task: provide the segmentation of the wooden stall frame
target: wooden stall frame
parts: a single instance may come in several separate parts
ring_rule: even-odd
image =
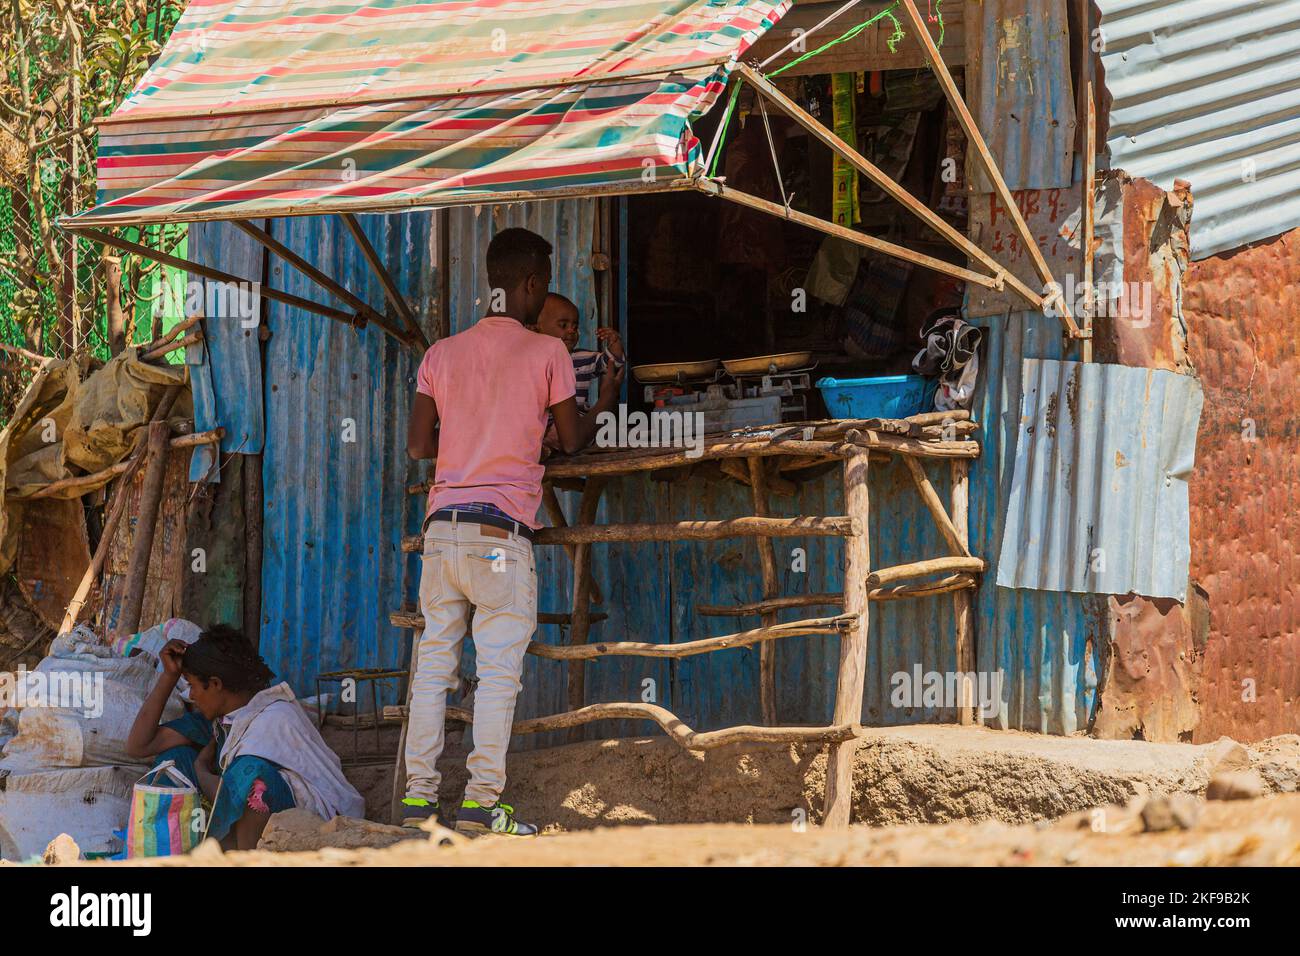
[[[962,674],[972,661],[971,596],[986,563],[968,551],[968,465],[980,453],[968,412],[954,411],[898,420],[829,421],[749,430],[710,441],[698,456],[684,460],[682,450],[591,451],[547,462],[546,480],[586,476],[576,524],[554,520],[536,534],[535,546],[564,546],[572,556],[573,600],[569,613],[539,614],[539,622],[570,627],[567,644],[530,643],[527,654],[564,663],[568,670],[568,711],[515,723],[514,734],[574,729],[593,721],[616,718],[653,720],[686,749],[705,750],[726,742],[830,744],[824,825],[846,827],[850,819],[852,761],[861,729],[871,602],[881,600],[902,600],[953,593],[956,612],[954,644]],[[701,615],[760,616],[761,627],[679,643],[589,642],[589,628],[600,616],[591,614],[590,547],[596,543],[618,541],[718,540],[736,537],[755,538],[764,571],[760,603],[729,608],[700,607]],[[635,703],[588,703],[585,698],[584,662],[603,657],[680,658],[758,644],[760,649],[760,706],[765,726],[731,728],[699,734],[661,706]],[[737,518],[645,524],[596,524],[595,519],[605,478],[714,459],[742,459],[748,465],[755,515]],[[868,475],[873,456],[902,456],[917,489],[951,555],[871,570]],[[777,641],[796,635],[837,635],[841,641],[833,720],[827,727],[777,726],[774,656]],[[782,455],[804,457],[811,453],[820,460],[844,462],[845,516],[778,518],[769,516],[763,458]],[[779,596],[773,537],[843,536],[846,553],[844,594]],[[951,510],[945,507],[920,461],[928,458],[948,461],[953,480]],[[840,615],[779,622],[780,609],[818,604],[842,604]],[[396,610],[390,623],[418,632],[424,627],[421,613]],[[404,784],[404,751],[399,747],[392,799],[396,807]],[[963,679],[959,721],[970,723],[970,681]],[[401,541],[404,553],[421,553],[424,537],[412,534]],[[403,721],[403,740],[408,705],[385,708],[385,717]],[[409,494],[426,494],[428,482],[409,486]],[[472,713],[448,710],[453,719],[472,720]],[[948,441],[951,432],[965,437]]]

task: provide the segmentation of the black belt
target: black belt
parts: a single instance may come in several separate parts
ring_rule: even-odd
[[[428,521],[457,521],[491,526],[517,534],[530,542],[534,542],[535,534],[533,529],[526,525],[514,520],[480,512],[459,510],[453,507],[439,510],[430,515]]]

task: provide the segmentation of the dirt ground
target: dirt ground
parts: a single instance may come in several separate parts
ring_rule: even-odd
[[[879,826],[996,820],[1010,825],[1056,819],[1075,811],[1125,801],[1141,793],[1203,793],[1214,771],[1255,768],[1272,792],[1294,791],[1300,781],[1300,735],[1286,735],[1246,748],[1225,741],[1208,745],[1099,740],[941,725],[872,729],[860,744],[854,767],[853,822]],[[827,758],[822,747],[727,748],[703,753],[689,753],[663,737],[593,741],[509,756],[507,798],[524,818],[553,832],[584,830],[600,826],[726,823],[779,824],[820,821]],[[347,767],[348,776],[367,798],[367,818],[388,823],[392,788],[392,765]],[[457,806],[466,781],[463,747],[451,740],[444,761],[444,804]],[[352,743],[329,736],[331,744],[347,757]]]
[[[1206,866],[1300,864],[1300,735],[1285,735],[1246,748],[1225,738],[1210,746],[1052,737],[948,725],[871,730],[861,743],[854,767],[853,826],[846,832],[818,828],[827,758],[819,748],[781,747],[688,753],[662,737],[597,741],[511,755],[509,797],[523,817],[544,826],[543,836],[530,841],[492,836],[473,841],[438,827],[423,831],[387,826],[391,765],[347,766],[347,774],[366,795],[370,820],[321,821],[300,810],[274,816],[258,852],[224,854],[210,842],[186,857],[82,865],[241,866],[819,865]],[[463,749],[453,740],[445,764],[444,801],[454,807],[464,786]],[[325,735],[351,764],[351,738]],[[1222,799],[1226,781],[1235,781],[1237,799]]]

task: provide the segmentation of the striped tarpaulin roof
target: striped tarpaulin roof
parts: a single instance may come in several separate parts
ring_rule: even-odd
[[[464,0],[453,2],[386,0],[363,5],[327,0],[193,0],[156,63],[100,130],[97,207],[76,219],[82,225],[218,219],[402,208],[608,190],[628,192],[663,188],[699,175],[700,149],[689,123],[716,103],[733,61],[786,12],[793,0]]]

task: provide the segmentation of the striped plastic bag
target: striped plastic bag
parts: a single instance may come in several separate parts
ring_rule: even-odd
[[[193,825],[202,808],[200,795],[194,784],[169,760],[161,763],[146,774],[134,785],[126,845],[127,858],[167,856],[187,853],[200,842],[201,834]],[[173,785],[159,785],[159,778],[164,774]],[[151,777],[155,778],[153,783],[144,782]]]

